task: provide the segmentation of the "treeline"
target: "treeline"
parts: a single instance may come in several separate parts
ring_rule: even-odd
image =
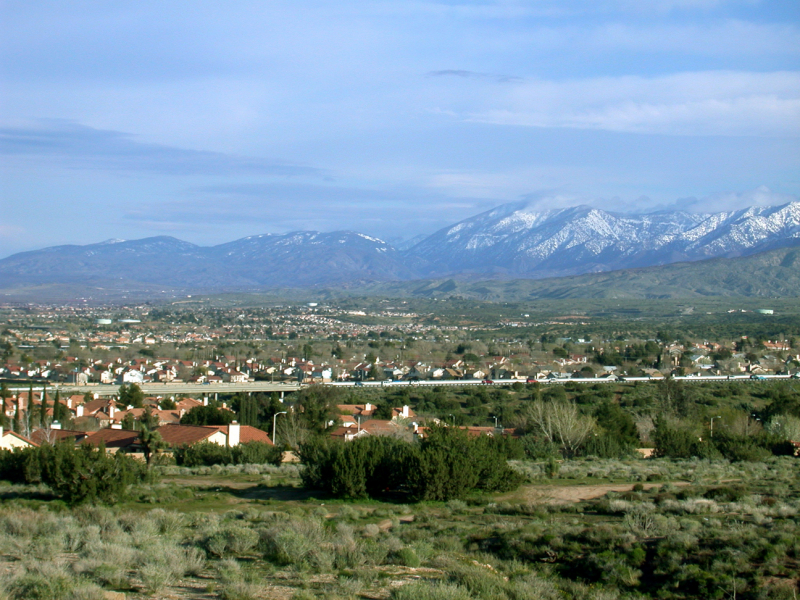
[[[150,476],[145,464],[123,453],[106,453],[105,446],[95,448],[87,444],[76,446],[70,442],[60,442],[54,445],[45,444],[40,447],[17,448],[12,451],[0,450],[0,480],[26,484],[45,484],[58,496],[70,504],[86,502],[112,503],[122,498],[130,485],[143,481]]]
[[[184,445],[173,449],[173,455],[177,465],[190,467],[199,466],[253,464],[269,464],[280,465],[283,457],[283,452],[281,448],[262,442],[246,442],[233,447],[229,447],[209,442],[203,442],[191,445]]]
[[[772,456],[792,456],[796,448],[784,435],[766,430],[762,430],[750,435],[738,434],[727,431],[718,431],[712,436],[703,437],[703,430],[693,423],[662,418],[657,421],[653,436],[655,447],[654,452],[655,456],[679,459],[696,457],[710,459],[724,458],[733,461],[762,461]]]
[[[509,467],[505,439],[486,436],[472,437],[460,429],[435,426],[427,430],[425,439],[418,442],[410,442],[390,437],[366,437],[347,442],[320,437],[300,446],[300,457],[305,466],[302,476],[304,486],[324,491],[341,498],[379,497],[389,492],[403,493],[413,500],[448,500],[460,498],[475,490],[497,492],[515,489],[522,481],[522,477]]]

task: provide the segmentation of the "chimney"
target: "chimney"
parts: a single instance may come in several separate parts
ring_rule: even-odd
[[[409,409],[408,405],[404,405],[402,409],[402,413],[401,414],[403,418],[408,418],[409,416]]]
[[[236,421],[232,421],[228,427],[228,446],[233,447],[239,445],[240,437],[240,424]]]
[[[365,412],[367,412],[371,411],[373,407],[372,406],[370,403],[366,403],[365,406]]]
[[[60,430],[62,427],[60,422],[58,421],[53,421],[50,426],[50,429],[55,430]]]
[[[82,417],[84,414],[84,406],[85,405],[81,404],[76,407],[76,417]]]
[[[113,402],[111,402],[108,406],[108,412],[109,416],[113,419],[115,411],[115,407]]]
[[[68,397],[66,403],[67,408],[71,409],[72,407],[72,398],[70,397]]]

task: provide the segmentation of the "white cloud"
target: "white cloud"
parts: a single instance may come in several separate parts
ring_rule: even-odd
[[[662,205],[654,208],[668,210],[680,209],[690,212],[716,212],[737,210],[755,206],[778,206],[800,200],[797,196],[773,191],[764,185],[754,189],[741,192],[723,192],[699,198],[686,198],[680,199],[668,205]]]
[[[757,73],[717,71],[684,73],[651,78],[639,77],[605,77],[562,82],[529,80],[519,83],[511,82],[483,97],[485,108],[462,113],[463,118],[472,121],[509,125],[541,127],[560,127],[657,134],[710,135],[797,136],[800,132],[800,72]]]

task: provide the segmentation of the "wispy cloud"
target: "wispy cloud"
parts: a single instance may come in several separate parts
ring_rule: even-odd
[[[275,182],[256,184],[248,183],[201,186],[188,189],[182,198],[154,204],[142,203],[126,211],[125,219],[163,231],[177,231],[188,228],[197,231],[224,228],[242,230],[244,226],[249,233],[283,233],[296,230],[310,230],[327,231],[347,229],[388,237],[409,234],[429,233],[464,217],[487,209],[496,204],[496,200],[481,198],[460,198],[456,201],[443,194],[422,189],[380,190],[296,182]]]
[[[470,112],[462,111],[462,117],[471,121],[509,125],[540,127],[560,127],[657,134],[696,135],[736,135],[797,136],[800,132],[800,72],[753,73],[724,71],[683,73],[654,78],[636,77],[603,77],[562,82],[529,80],[511,86],[504,95],[496,94],[483,99],[484,108]]]
[[[800,200],[799,196],[773,191],[766,186],[760,186],[755,189],[742,192],[723,192],[701,197],[691,197],[678,199],[673,203],[651,206],[650,210],[673,210],[678,209],[697,213],[730,211],[742,209],[754,206],[777,206]]]
[[[499,82],[522,81],[524,80],[520,77],[507,75],[475,72],[466,70],[445,69],[447,70],[430,71],[427,76],[436,77],[458,77],[468,79],[478,79],[493,80]]]
[[[0,154],[7,157],[71,168],[105,170],[132,173],[138,172],[180,176],[193,175],[223,176],[228,175],[298,176],[322,177],[324,172],[316,168],[274,160],[181,148],[137,141],[132,135],[121,132],[97,129],[69,121],[55,120],[41,120],[32,125],[0,127]]]

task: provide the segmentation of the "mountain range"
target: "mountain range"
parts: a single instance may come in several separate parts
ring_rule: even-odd
[[[281,288],[337,287],[443,278],[465,281],[484,279],[542,279],[647,267],[714,258],[731,258],[800,245],[800,201],[774,207],[753,207],[736,211],[700,214],[674,210],[638,215],[614,213],[586,206],[537,211],[524,204],[507,204],[442,229],[401,251],[377,238],[347,231],[329,233],[307,232],[253,236],[207,248],[169,237],[157,237],[128,241],[112,240],[98,244],[58,246],[16,254],[0,260],[0,289],[47,285],[137,287],[163,286],[172,289],[203,291],[252,291]]]

